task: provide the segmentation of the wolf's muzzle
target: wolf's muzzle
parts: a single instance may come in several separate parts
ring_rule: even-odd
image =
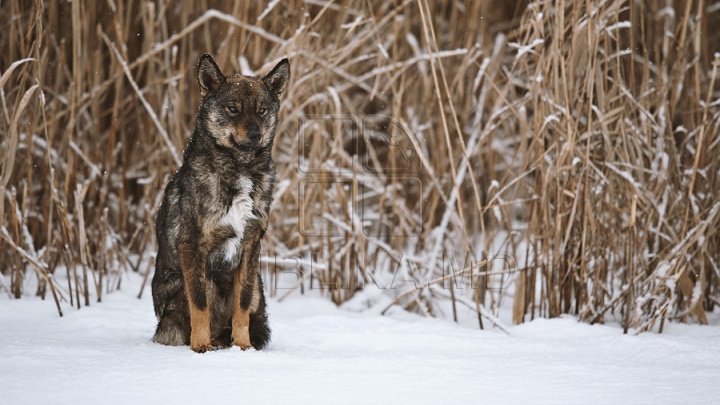
[[[257,143],[260,139],[261,137],[261,133],[258,127],[253,125],[254,126],[249,126],[247,129],[247,136],[249,140],[253,143]]]

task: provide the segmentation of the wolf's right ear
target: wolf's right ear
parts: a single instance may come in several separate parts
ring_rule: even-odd
[[[210,92],[215,90],[224,82],[225,78],[221,71],[210,54],[204,54],[199,58],[198,73],[198,80],[201,90],[201,94],[204,98]]]
[[[263,80],[268,87],[275,95],[280,96],[286,89],[290,73],[290,67],[288,59],[284,58],[273,68],[271,72],[266,75]]]

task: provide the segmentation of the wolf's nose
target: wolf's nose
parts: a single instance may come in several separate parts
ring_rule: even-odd
[[[251,141],[256,142],[260,139],[261,135],[259,131],[255,130],[250,130],[252,131],[248,131],[248,137]]]
[[[261,134],[258,127],[254,126],[250,126],[247,130],[247,135],[249,139],[253,142],[257,142],[260,138]]]
[[[256,131],[251,131],[248,131],[248,139],[252,142],[256,142],[260,140],[260,131],[254,130]]]

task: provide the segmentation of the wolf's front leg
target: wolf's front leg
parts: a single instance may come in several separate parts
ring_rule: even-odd
[[[252,347],[249,330],[251,312],[256,311],[258,299],[255,286],[257,267],[259,260],[260,243],[259,239],[253,238],[253,240],[243,242],[241,262],[239,268],[235,271],[234,278],[232,330],[232,339],[233,345],[238,346],[244,351]]]
[[[238,346],[243,350],[246,350],[252,347],[250,342],[249,325],[250,313],[248,309],[239,307],[239,300],[235,298],[235,311],[232,318],[232,341],[233,345]],[[236,282],[235,294],[237,295],[239,282]]]
[[[212,349],[210,321],[209,288],[211,283],[207,280],[205,272],[205,260],[201,256],[199,249],[193,248],[191,244],[185,243],[181,243],[178,248],[188,303],[191,327],[190,336],[190,344],[193,351],[201,353]]]

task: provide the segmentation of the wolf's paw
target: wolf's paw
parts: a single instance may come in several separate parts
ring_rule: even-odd
[[[201,344],[199,345],[195,345],[191,346],[191,348],[194,352],[199,353],[204,353],[209,351],[213,351],[218,349],[218,347],[213,345],[214,344]]]
[[[153,342],[165,345],[174,346],[179,346],[187,344],[186,342],[186,338],[183,332],[180,328],[165,328],[156,332],[152,339]]]
[[[244,351],[254,347],[252,345],[250,342],[249,338],[245,339],[243,339],[233,340],[233,345],[239,347],[240,349]]]
[[[205,334],[198,332],[194,333],[196,334],[191,334],[190,344],[192,350],[198,353],[203,353],[209,351],[211,351],[215,349],[211,341],[209,334]]]
[[[254,347],[252,345],[248,343],[249,344],[235,344],[235,346],[240,347],[241,350],[245,351]]]

